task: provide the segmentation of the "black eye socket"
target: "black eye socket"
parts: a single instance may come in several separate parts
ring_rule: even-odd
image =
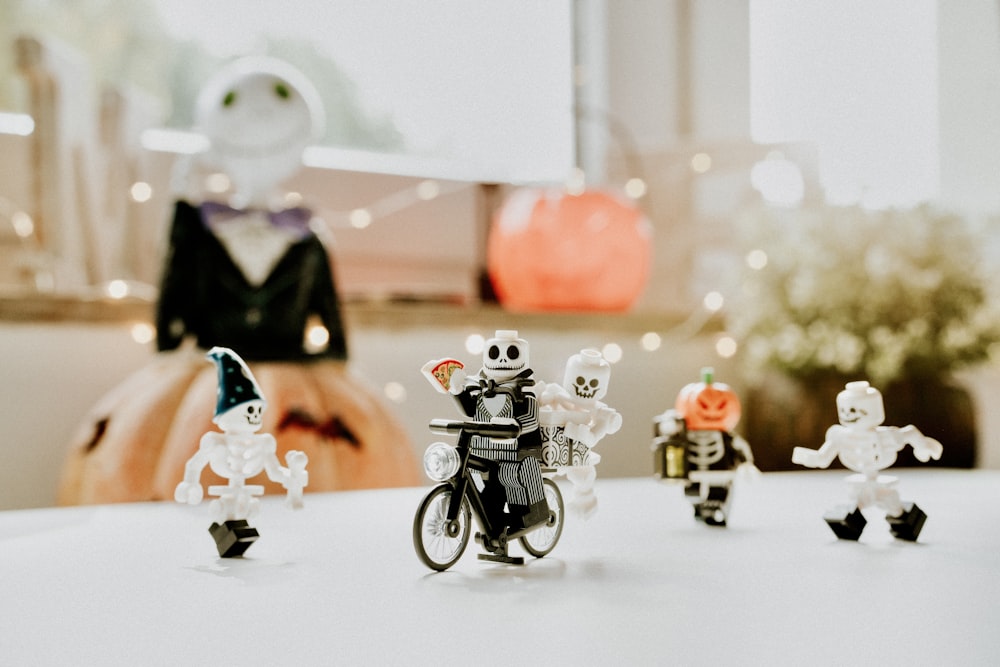
[[[596,379],[592,379],[589,384],[592,388],[596,388],[597,387],[599,383],[597,379],[595,378]]]
[[[515,346],[510,346],[507,351],[508,359],[513,360],[519,358],[520,354],[520,350]]]
[[[498,346],[494,345],[489,348],[488,353],[489,358],[494,360],[498,359],[500,355],[500,351]]]
[[[580,376],[579,375],[576,379],[576,384],[582,387],[586,384],[586,381],[584,377]]]
[[[288,86],[283,83],[275,83],[274,90],[275,94],[280,98],[285,100],[289,99],[291,94]]]
[[[222,101],[223,107],[229,107],[233,105],[237,99],[237,95],[235,91],[228,91],[225,95]]]

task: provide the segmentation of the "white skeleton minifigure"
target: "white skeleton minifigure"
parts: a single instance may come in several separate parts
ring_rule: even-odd
[[[308,484],[307,455],[300,451],[289,451],[286,456],[287,467],[281,466],[276,454],[277,443],[271,434],[258,434],[266,404],[255,379],[243,360],[229,348],[213,347],[206,356],[217,364],[219,380],[217,409],[213,420],[224,432],[206,432],[201,439],[199,449],[186,463],[184,478],[175,488],[175,501],[195,505],[201,502],[204,492],[199,478],[206,465],[215,473],[228,480],[228,484],[208,486],[208,494],[218,497],[209,504],[213,522],[210,531],[215,538],[221,557],[240,556],[257,538],[257,533],[246,521],[257,513],[260,503],[258,496],[264,493],[264,486],[246,484],[246,480],[265,472],[272,481],[280,483],[287,491],[287,505],[296,510],[303,506],[303,488]]]
[[[943,448],[940,442],[924,435],[912,425],[901,428],[881,425],[885,418],[882,394],[866,381],[849,382],[836,398],[839,423],[828,428],[823,445],[817,450],[800,447],[793,448],[792,462],[812,468],[827,468],[837,456],[845,466],[856,473],[848,478],[851,505],[839,507],[826,515],[825,519],[839,539],[857,540],[867,522],[860,510],[874,505],[884,511],[894,537],[912,541],[916,540],[927,516],[914,503],[903,503],[896,488],[897,478],[878,473],[895,463],[898,453],[909,443],[920,462],[940,458]]]
[[[610,365],[596,349],[584,349],[567,360],[563,384],[550,383],[541,388],[539,417],[543,440],[543,463],[565,475],[573,485],[574,495],[569,504],[571,510],[584,517],[589,517],[596,511],[597,501],[593,491],[597,465],[602,457],[592,450],[602,438],[619,430],[622,424],[621,414],[601,401],[606,394],[610,378]]]

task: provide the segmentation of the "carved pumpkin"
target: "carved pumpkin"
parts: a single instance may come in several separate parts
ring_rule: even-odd
[[[725,383],[714,382],[713,369],[705,367],[702,371],[702,381],[685,385],[679,393],[675,405],[675,409],[685,421],[688,430],[711,430],[731,432],[741,417],[741,404],[735,392]]]
[[[606,192],[586,191],[581,194],[569,194],[562,190],[522,189],[512,193],[495,215],[488,242],[487,255],[488,270],[499,301],[509,309],[527,311],[561,310],[620,311],[628,309],[641,294],[649,274],[651,245],[651,226],[641,210],[628,201]]]
[[[197,449],[202,434],[218,428],[212,423],[217,387],[216,371],[199,351],[183,350],[161,354],[99,402],[76,434],[63,473],[58,495],[59,504],[84,504],[171,499],[177,482],[183,478],[184,464]],[[277,441],[280,461],[288,450],[302,450],[308,455],[309,492],[418,485],[421,479],[410,441],[383,401],[341,361],[321,360],[310,363],[250,362],[268,403],[262,431],[273,434]],[[207,468],[202,479],[204,485],[226,483]],[[268,493],[283,493],[281,486],[262,478]]]

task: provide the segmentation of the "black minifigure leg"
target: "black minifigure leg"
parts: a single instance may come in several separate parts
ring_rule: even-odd
[[[847,506],[839,506],[824,515],[824,519],[838,538],[844,540],[850,540],[855,541],[859,539],[867,523],[867,521],[859,509],[856,507],[852,510]]]
[[[710,486],[706,498],[702,500],[697,484],[687,484],[685,494],[694,506],[694,514],[696,519],[710,526],[725,527],[727,522],[726,507],[730,490],[729,486]]]
[[[258,530],[248,525],[247,520],[230,520],[222,524],[214,523],[210,526],[209,531],[215,540],[220,557],[229,558],[242,556],[246,551],[259,537]]]
[[[482,533],[477,533],[476,538],[487,552],[478,554],[478,560],[517,565],[523,565],[525,561],[523,557],[508,555],[507,548],[506,530],[499,540],[492,540],[489,536]]]
[[[922,510],[913,503],[904,503],[904,508],[902,513],[894,517],[885,517],[889,524],[891,533],[897,538],[909,541],[916,541],[928,516]]]

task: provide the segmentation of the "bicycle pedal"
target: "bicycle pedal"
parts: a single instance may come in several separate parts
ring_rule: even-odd
[[[525,561],[523,557],[517,556],[512,556],[501,554],[486,554],[480,553],[477,558],[480,560],[516,565],[523,565]]]

